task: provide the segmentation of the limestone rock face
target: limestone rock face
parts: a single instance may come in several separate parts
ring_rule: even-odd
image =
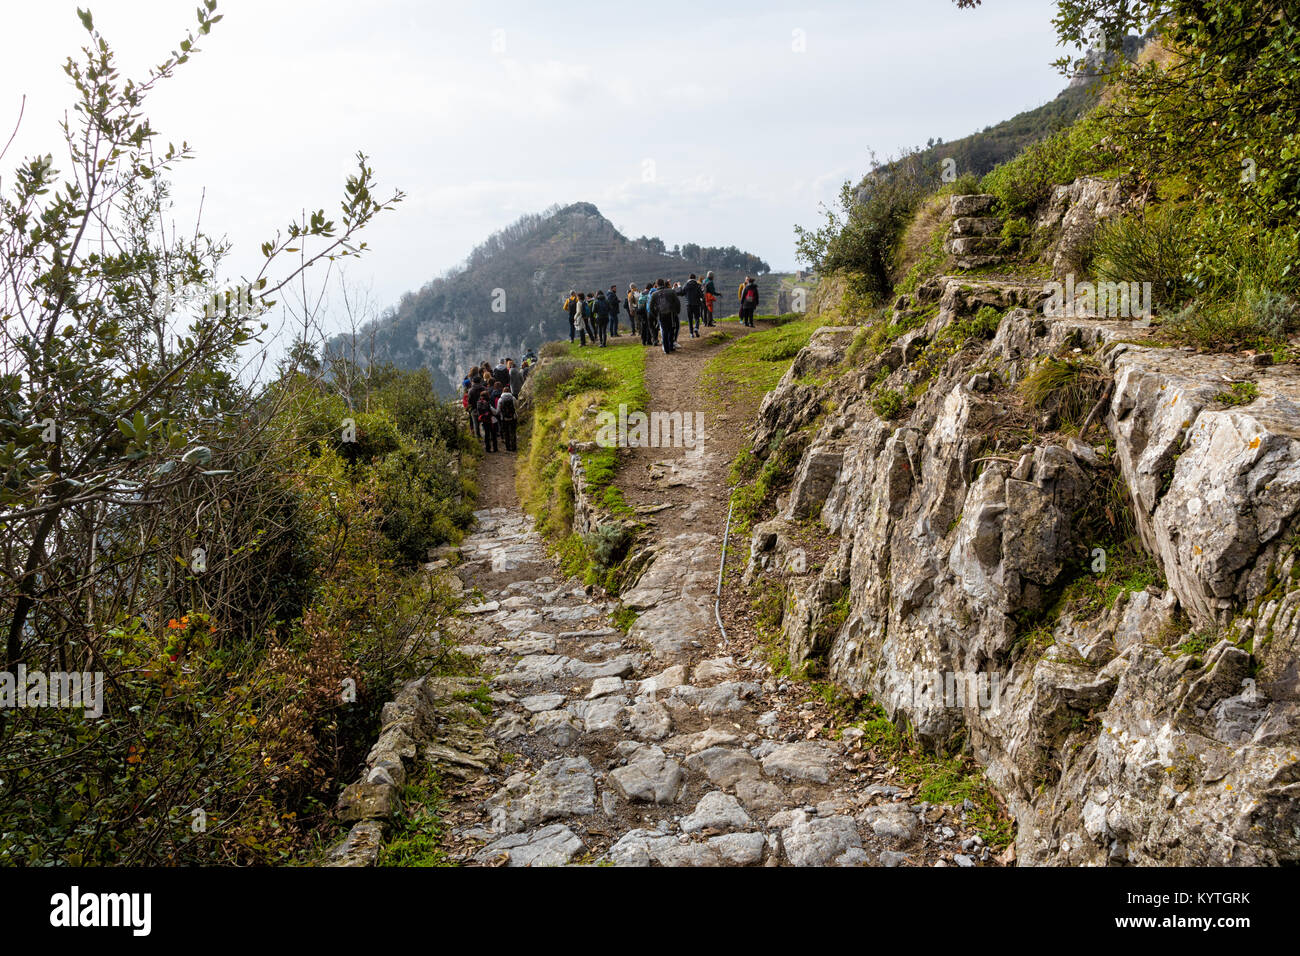
[[[1030,864],[1268,864],[1300,859],[1300,548],[1300,375],[1235,356],[1208,356],[1136,344],[1126,319],[1046,318],[1030,309],[1044,297],[1041,287],[965,278],[927,282],[897,307],[938,302],[939,313],[866,361],[862,389],[821,389],[787,377],[764,401],[753,437],[756,454],[780,431],[784,447],[799,449],[793,484],[774,518],[754,525],[748,578],[780,572],[785,592],[783,625],[792,662],[820,657],[832,678],[852,692],[866,692],[930,743],[965,737],[1018,820],[1017,860]],[[1094,426],[1085,437],[1027,428],[1014,386],[1047,355],[1086,358],[1098,372]],[[1077,614],[1060,613],[1059,596],[1108,560],[1089,513],[1130,522],[1154,567],[1149,585],[1107,589],[1104,599]],[[1085,180],[1059,189],[1042,223],[1060,236],[1048,257],[1063,267],[1102,219],[1131,202],[1114,182]],[[782,830],[790,860],[825,865],[856,848],[846,827],[804,819]],[[1007,311],[993,339],[970,340],[936,366],[927,359],[945,329],[985,304]],[[795,525],[812,517],[831,533],[836,548],[813,573],[788,568]],[[720,788],[762,778],[720,748],[693,756]],[[990,234],[991,201],[954,196],[955,231],[974,240]],[[915,404],[886,422],[871,408],[872,386],[913,394]],[[808,773],[804,759],[777,751],[762,761],[766,775]],[[1259,396],[1242,405],[1222,402],[1225,381],[1254,381]],[[911,833],[907,819],[871,819],[879,837],[905,842]],[[824,366],[826,338],[808,361]],[[809,427],[826,399],[831,410]]]
[[[1118,181],[1089,177],[1083,177],[1070,184],[1055,187],[1049,203],[1034,225],[1036,229],[1056,237],[1047,252],[1051,262],[1053,275],[1061,278],[1077,268],[1100,223],[1119,214],[1131,205],[1133,200]]]

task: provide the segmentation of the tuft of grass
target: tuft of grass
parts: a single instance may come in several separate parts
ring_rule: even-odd
[[[629,631],[636,620],[638,616],[637,612],[621,604],[611,613],[611,625],[617,628],[625,633]]]
[[[1049,356],[1037,364],[1021,381],[1019,389],[1030,408],[1055,411],[1062,423],[1080,423],[1098,400],[1106,378],[1105,372],[1092,357],[1072,358],[1060,358]]]
[[[1259,388],[1255,382],[1247,381],[1232,383],[1227,390],[1221,391],[1215,395],[1215,400],[1230,406],[1240,406],[1248,404],[1257,399],[1259,395]]]
[[[446,829],[443,817],[445,806],[439,779],[435,771],[429,770],[426,775],[402,788],[401,799],[402,812],[394,823],[390,839],[381,847],[378,866],[437,867],[454,865],[443,845]]]

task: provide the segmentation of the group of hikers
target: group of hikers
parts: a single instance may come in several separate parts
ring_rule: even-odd
[[[508,453],[517,451],[517,400],[531,368],[538,361],[535,353],[528,349],[521,364],[517,365],[513,358],[502,358],[495,368],[487,361],[470,369],[462,383],[462,404],[469,415],[473,434],[484,442],[484,451],[496,453],[499,449],[498,439]]]
[[[611,285],[608,291],[582,292],[571,290],[562,307],[569,320],[570,341],[606,347],[609,336],[618,337],[620,310],[626,315],[633,335],[639,333],[643,346],[661,346],[666,354],[675,351],[680,330],[682,306],[684,301],[690,337],[700,337],[702,326],[714,326],[714,305],[718,297],[714,274],[711,270],[701,282],[693,272],[685,282],[670,283],[664,279],[648,281],[642,289],[632,283],[625,295],[620,295],[618,285]],[[747,275],[737,291],[741,321],[751,328],[760,299],[756,278]]]
[[[626,314],[633,335],[639,334],[643,346],[662,347],[665,354],[676,351],[684,302],[689,336],[700,337],[702,326],[714,326],[714,308],[718,297],[714,274],[711,270],[702,281],[692,272],[685,282],[649,281],[641,289],[633,283],[622,297],[617,286],[590,293],[571,291],[564,304],[570,327],[570,341],[606,347],[609,336],[618,337],[620,310]],[[484,443],[485,452],[497,452],[502,444],[507,452],[517,452],[517,400],[531,367],[538,361],[530,349],[521,364],[506,356],[494,367],[487,361],[470,369],[462,382],[462,404],[470,418],[473,434]],[[760,300],[756,277],[746,276],[737,291],[740,321],[751,328]]]

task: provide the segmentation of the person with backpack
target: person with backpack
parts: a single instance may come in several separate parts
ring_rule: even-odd
[[[672,299],[673,311],[673,334],[672,334],[674,349],[679,338],[680,331],[682,302],[680,294],[681,283],[677,282],[672,285],[671,290],[674,294]]]
[[[588,334],[590,330],[590,304],[586,299],[585,293],[577,293],[576,317],[580,346],[586,346]]]
[[[638,319],[641,325],[641,337],[643,346],[651,346],[652,338],[657,339],[657,333],[653,332],[649,311],[649,301],[653,291],[651,283],[647,283],[639,295],[637,308]]]
[[[485,453],[490,452],[494,453],[498,451],[497,436],[497,423],[494,410],[489,400],[488,394],[485,390],[480,395],[475,407],[478,421],[482,434]]]
[[[570,328],[570,342],[573,343],[576,332],[576,315],[579,298],[576,291],[571,290],[568,297],[565,302],[564,309],[568,317]]]
[[[607,334],[610,316],[609,306],[603,291],[597,290],[593,305],[593,318],[594,324],[593,345],[598,341],[601,348],[607,346]]]
[[[699,337],[703,312],[704,296],[704,291],[697,279],[696,274],[691,273],[686,284],[682,287],[681,294],[685,300],[687,315],[689,336],[694,337]]]
[[[607,305],[609,310],[610,334],[613,338],[619,336],[618,326],[621,300],[617,290],[617,285],[614,283],[606,294]]]
[[[750,327],[754,327],[754,316],[759,303],[759,291],[755,280],[748,276],[746,282],[741,291],[741,317],[744,324]]]
[[[498,365],[493,369],[492,376],[497,383],[502,385],[510,383],[509,370],[506,363],[508,361],[503,356],[500,360]]]
[[[585,300],[584,320],[587,334],[593,346],[596,342],[595,313],[595,292],[587,292]]]
[[[675,325],[680,308],[680,301],[665,279],[660,279],[656,284],[656,288],[649,301],[649,310],[653,321],[657,319],[664,353],[671,354],[676,348]]]
[[[477,408],[479,401],[484,395],[484,385],[481,377],[477,371],[471,381],[471,385],[466,395],[466,406],[470,414],[473,433],[476,439],[482,437],[481,425],[478,417]]]
[[[525,375],[523,370],[515,365],[513,358],[508,358],[507,361],[510,391],[517,395],[522,389],[524,381]]]
[[[506,451],[513,453],[517,451],[516,442],[517,435],[516,430],[517,421],[515,396],[511,387],[506,385],[496,403],[496,414],[502,438]]]
[[[718,297],[715,284],[714,271],[708,271],[704,285],[705,303],[704,324],[711,327],[714,325],[714,303]]]

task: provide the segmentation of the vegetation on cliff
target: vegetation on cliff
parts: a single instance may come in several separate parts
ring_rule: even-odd
[[[335,216],[312,211],[266,241],[260,275],[231,288],[218,280],[227,245],[197,228],[172,230],[167,174],[189,151],[166,147],[142,111],[147,97],[194,55],[220,17],[205,0],[193,31],[143,80],[123,80],[107,41],[83,12],[88,45],[65,68],[77,94],[63,170],[47,155],[22,161],[0,206],[3,334],[0,339],[0,618],[6,630],[1,671],[27,673],[29,689],[54,694],[55,674],[83,675],[82,698],[102,679],[95,706],[8,706],[0,712],[0,863],[37,865],[251,863],[283,861],[307,846],[328,818],[336,781],[355,772],[392,681],[418,668],[448,666],[430,625],[455,599],[414,572],[431,547],[456,538],[469,521],[473,490],[460,413],[436,402],[429,373],[322,361],[302,344],[265,381],[244,381],[242,349],[253,347],[276,294],[312,266],[364,250],[357,233],[402,197],[378,198],[372,170],[361,155]]]

